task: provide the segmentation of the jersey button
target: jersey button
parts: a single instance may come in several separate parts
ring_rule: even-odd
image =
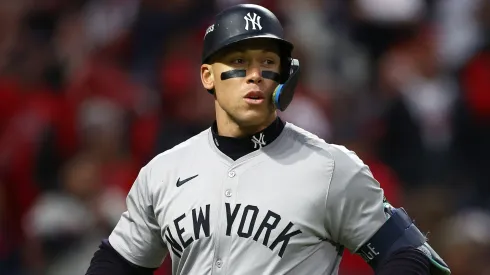
[[[221,268],[223,263],[221,259],[218,259],[216,262],[216,266],[219,268]]]
[[[225,192],[225,196],[227,197],[231,197],[232,195],[232,191],[229,189],[228,188]]]
[[[232,178],[236,175],[235,171],[230,171],[228,174],[229,177]]]

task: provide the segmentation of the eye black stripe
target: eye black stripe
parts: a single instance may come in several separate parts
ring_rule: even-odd
[[[221,75],[221,80],[226,80],[232,78],[241,77],[245,77],[246,75],[246,70],[240,69],[235,69],[237,70],[232,70],[224,72]],[[270,71],[262,71],[262,77],[278,82],[280,81],[280,76],[278,73]]]
[[[246,75],[246,70],[238,69],[234,70],[232,70],[224,72],[221,75],[221,80],[224,80],[232,78],[241,77],[245,77]]]
[[[279,82],[280,80],[280,75],[278,73],[270,71],[262,71],[262,77],[273,80],[274,81]]]

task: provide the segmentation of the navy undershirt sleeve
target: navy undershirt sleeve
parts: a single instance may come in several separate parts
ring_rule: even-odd
[[[375,274],[378,275],[394,275],[392,274],[401,275],[430,275],[430,260],[422,252],[415,248],[409,248],[407,249],[402,249],[396,252],[389,256],[385,262],[376,270]]]
[[[95,253],[90,263],[90,265],[85,275],[105,275],[109,274],[116,275],[153,275],[153,273],[156,269],[151,268],[147,268],[138,266],[131,263],[125,259],[112,247],[107,239],[104,239],[98,249]]]

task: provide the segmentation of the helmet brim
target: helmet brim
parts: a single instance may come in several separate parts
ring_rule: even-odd
[[[281,51],[287,53],[287,55],[291,55],[291,53],[294,47],[292,43],[275,35],[271,34],[259,34],[255,35],[245,34],[235,36],[229,39],[212,49],[204,56],[203,55],[202,64],[208,63],[213,56],[222,51],[232,46],[241,42],[248,41],[255,39],[270,39],[278,43],[279,47]]]

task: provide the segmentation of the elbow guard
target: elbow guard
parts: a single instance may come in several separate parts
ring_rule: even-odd
[[[431,247],[427,242],[425,235],[417,228],[403,208],[394,208],[385,202],[385,211],[389,218],[371,238],[356,251],[375,271],[386,259],[389,255],[398,250],[411,247],[416,248],[424,253],[429,259],[431,264],[430,269],[432,275],[449,275],[451,272],[448,266],[442,259]]]

